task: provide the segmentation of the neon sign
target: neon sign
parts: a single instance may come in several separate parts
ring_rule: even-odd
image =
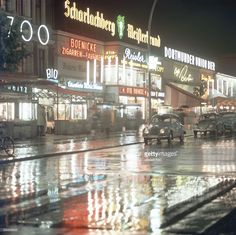
[[[103,87],[104,86],[93,83],[88,83],[80,81],[68,81],[67,83],[67,87],[75,89],[82,89],[97,90],[102,91],[103,89]]]
[[[192,76],[189,72],[188,70],[189,70],[187,65],[184,66],[180,68],[175,67],[174,69],[174,73],[175,77],[180,78],[178,79],[182,82],[189,82],[193,81],[193,77]]]
[[[119,88],[119,94],[122,95],[140,96],[147,96],[147,89],[143,88],[127,87],[122,87],[124,86],[120,87]]]
[[[101,60],[101,55],[97,54],[96,55],[96,51],[97,45],[94,43],[78,39],[72,38],[70,38],[69,41],[69,46],[67,47],[62,47],[61,50],[61,54],[63,55],[75,57],[79,58],[92,59]]]
[[[140,53],[142,52],[135,53],[137,52],[132,52],[131,49],[127,48],[126,47],[124,54],[125,59],[131,60],[137,62],[142,63],[146,63],[146,61],[144,57],[145,56]]]
[[[94,43],[89,42],[76,39],[72,38],[70,38],[70,47],[72,48],[84,50],[92,52],[96,52],[96,44]]]
[[[32,25],[28,20],[23,20],[20,25],[20,31],[22,35],[22,39],[27,42],[31,41],[32,38],[34,33]],[[40,25],[37,31],[37,35],[39,42],[43,45],[47,45],[49,41],[50,37],[49,35],[49,31],[46,25]],[[8,36],[10,36],[11,30],[11,28],[14,23],[14,21],[15,17],[11,16],[7,16],[8,19],[10,19],[10,27],[8,32]],[[26,32],[28,33],[25,33]],[[43,35],[45,36],[42,36]]]
[[[130,24],[127,25],[128,38],[136,40],[138,43],[139,44],[140,42],[148,44],[148,40],[149,34],[147,30],[146,33],[143,33],[141,28],[138,28],[134,29],[134,26]],[[150,45],[157,47],[160,47],[161,45],[161,40],[159,36],[159,35],[156,37],[154,37],[150,36]]]
[[[90,9],[88,8],[85,10],[87,11],[79,10],[77,7],[75,2],[72,3],[72,7],[69,0],[66,0],[64,5],[65,11],[64,13],[65,17],[69,18],[73,20],[79,21],[79,22],[88,24],[88,25],[92,26],[111,32],[111,35],[114,36],[115,34],[115,23],[111,21],[104,19],[103,14],[98,11],[97,10],[96,15],[90,13]]]
[[[182,52],[183,51],[173,50],[175,49],[165,47],[165,49],[164,56],[170,59],[171,59],[184,63],[192,65],[206,69],[208,69],[214,71],[215,71],[215,63],[199,57],[196,57],[190,54]]]
[[[58,83],[58,70],[56,69],[51,68],[47,68],[46,70],[46,74],[47,80],[57,83]]]
[[[118,34],[120,39],[122,39],[124,35],[125,23],[125,17],[120,15],[117,16],[117,22],[116,20],[117,24]]]

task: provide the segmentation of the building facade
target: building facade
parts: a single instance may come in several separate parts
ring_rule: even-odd
[[[222,83],[215,75],[215,63],[211,61],[183,52],[163,46],[159,35],[150,35],[151,53],[147,51],[148,39],[148,31],[137,25],[130,23],[127,16],[118,15],[111,17],[111,13],[89,6],[86,1],[50,0],[41,0],[23,1],[17,0],[5,1],[1,0],[0,5],[1,9],[9,15],[9,21],[17,16],[21,17],[20,31],[23,41],[31,52],[31,56],[23,60],[17,71],[13,73],[1,72],[0,119],[8,123],[10,133],[14,138],[37,136],[37,127],[38,105],[44,106],[46,111],[47,130],[56,134],[72,134],[89,133],[92,127],[92,121],[95,114],[102,117],[105,112],[109,112],[112,130],[121,130],[124,125],[129,129],[135,129],[141,123],[148,119],[149,99],[151,99],[151,113],[161,113],[184,107],[194,108],[194,112],[199,112],[203,102],[209,101],[213,88],[219,84],[217,88],[219,92]],[[153,53],[151,48],[158,48],[160,54]],[[28,29],[27,35],[23,29]]]

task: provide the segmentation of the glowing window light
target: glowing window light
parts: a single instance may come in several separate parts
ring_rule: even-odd
[[[224,94],[224,86],[223,82],[224,82],[222,78],[221,83],[221,93]]]
[[[89,82],[90,78],[89,80],[90,74],[90,70],[89,72],[90,68],[90,63],[88,59],[87,61],[87,84],[89,84]]]
[[[133,62],[131,59],[130,73],[130,85],[134,84],[133,83]]]
[[[94,78],[93,81],[95,85],[96,83],[96,59],[94,59]]]
[[[115,83],[117,84],[118,82],[118,59],[117,55],[115,59],[116,73],[116,79]]]
[[[233,81],[231,81],[231,98],[233,95]]]
[[[111,71],[111,59],[109,56],[108,61],[108,74],[107,72],[108,76],[106,80],[106,81],[110,81]]]
[[[226,81],[226,95],[228,95],[228,90],[229,86],[228,81]]]
[[[123,65],[122,76],[123,74],[122,82],[123,84],[127,83],[124,81],[126,80],[125,73],[125,57],[123,57]]]
[[[103,83],[104,79],[104,59],[105,58],[101,57],[101,81],[100,79],[101,83]]]

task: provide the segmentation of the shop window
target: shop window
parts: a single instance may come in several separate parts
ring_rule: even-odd
[[[14,103],[10,103],[4,102],[6,103],[0,103],[0,121],[9,121],[14,120],[15,116],[15,105]]]
[[[36,116],[36,106],[38,105],[31,103],[19,103],[19,119],[25,121],[35,120],[37,119]]]
[[[56,115],[54,116],[58,117],[55,119],[60,120],[69,120],[70,118],[70,104],[58,104],[58,108],[57,110],[57,105],[54,106],[54,111]]]
[[[87,105],[85,104],[72,104],[71,107],[71,120],[83,120],[87,119]]]

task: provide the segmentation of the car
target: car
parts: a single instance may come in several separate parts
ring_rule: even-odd
[[[236,132],[236,112],[221,112],[220,114],[222,118],[224,126],[225,132],[229,132],[231,134],[234,132]]]
[[[217,135],[220,134],[224,134],[224,126],[222,116],[217,113],[213,112],[211,113],[207,113],[200,115],[199,121],[193,129],[194,136],[196,139],[199,132],[205,136],[208,134],[213,134]]]
[[[184,127],[179,116],[175,114],[163,114],[161,115],[157,114],[153,116],[152,115],[151,122],[144,128],[143,133],[144,143],[146,144],[154,139],[158,142],[159,142],[163,139],[167,139],[169,144],[174,138],[179,138],[179,139],[182,143],[184,140],[184,136],[185,132]]]

